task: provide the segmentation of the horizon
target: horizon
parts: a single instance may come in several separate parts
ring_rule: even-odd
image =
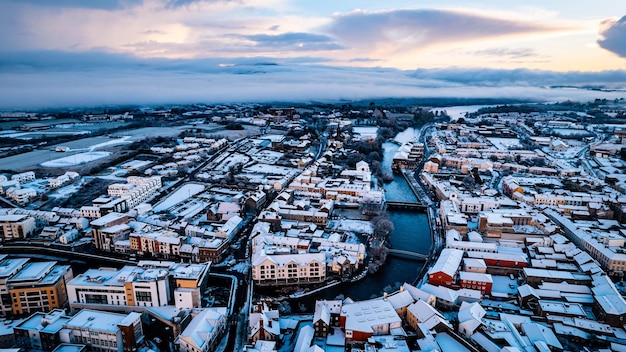
[[[528,1],[524,3],[485,0],[460,5],[455,1],[422,1],[417,7],[413,2],[401,0],[382,3],[374,1],[316,2],[277,0],[268,1],[172,0],[109,0],[92,3],[79,1],[1,0],[4,9],[0,23],[5,34],[0,40],[0,77],[5,83],[0,89],[0,109],[51,108],[106,105],[264,102],[282,100],[299,102],[397,98],[485,98],[541,101],[611,99],[626,97],[626,49],[626,18],[618,1],[601,0],[592,7],[581,1]]]

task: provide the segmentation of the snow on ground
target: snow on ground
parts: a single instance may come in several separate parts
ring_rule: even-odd
[[[184,201],[192,196],[193,196],[205,190],[205,186],[199,184],[189,183],[184,185],[168,197],[162,202],[158,204],[154,207],[154,211],[157,212],[167,209]]]
[[[341,220],[334,220],[330,221],[328,227],[330,230],[341,231],[348,231],[361,234],[373,234],[373,229],[372,225],[369,221],[350,219],[343,219]]]
[[[130,136],[123,136],[125,137],[118,138],[102,143],[90,146],[89,149],[90,151],[107,146],[116,145],[118,144],[131,143],[130,138]]]
[[[520,142],[519,144],[519,139],[515,138],[499,138],[491,137],[486,139],[493,144],[496,149],[501,150],[507,150],[513,148],[521,147]]]
[[[247,262],[241,262],[237,264],[228,269],[231,271],[234,271],[238,272],[242,274],[247,274],[250,268],[251,264]]]
[[[87,163],[99,159],[109,156],[112,153],[103,151],[97,152],[91,152],[81,153],[57,159],[42,163],[41,166],[46,167],[58,167],[60,168],[74,166]]]
[[[76,135],[89,134],[89,131],[35,131],[31,132],[19,132],[7,133],[3,134],[4,137],[13,138],[25,139],[26,140],[30,139],[33,137],[37,138],[39,136],[48,136],[69,135],[67,134]]]
[[[62,187],[54,191],[49,194],[49,197],[58,198],[66,198],[79,191],[84,183],[84,178],[79,182],[73,183],[67,186]]]

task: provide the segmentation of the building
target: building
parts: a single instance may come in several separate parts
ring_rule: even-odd
[[[424,324],[428,330],[433,330],[439,332],[445,331],[451,328],[450,323],[433,307],[425,302],[420,300],[408,306],[406,320],[408,325],[412,327],[414,330],[419,331],[418,324]]]
[[[354,341],[365,341],[372,336],[383,335],[390,335],[395,332],[400,333],[402,325],[402,321],[391,304],[387,300],[378,299],[380,300],[362,301],[343,305],[340,318],[341,322],[341,326],[344,330],[346,339]]]
[[[463,288],[478,290],[480,290],[482,294],[491,294],[493,282],[492,276],[489,274],[475,272],[471,272],[461,271],[459,274],[460,282],[460,286]]]
[[[342,300],[320,300],[316,302],[313,324],[314,330],[314,335],[320,337],[326,337],[331,331],[333,327],[340,327],[340,319],[342,304]]]
[[[278,310],[271,310],[263,303],[256,307],[257,311],[250,313],[248,332],[249,330],[248,341],[253,343],[260,340],[271,341],[278,341],[280,337],[280,331],[279,314]]]
[[[130,232],[130,227],[127,225],[128,221],[128,215],[113,212],[92,221],[90,223],[92,230],[92,236],[94,241],[94,245],[97,249],[107,251],[113,251],[115,241],[127,239]]]
[[[311,283],[319,283],[325,281],[326,277],[326,258],[324,253],[284,254],[268,254],[264,251],[252,259],[252,278],[255,284],[263,286],[276,285],[287,285]]]
[[[29,188],[23,188],[15,189],[17,188],[12,188],[6,190],[6,196],[14,201],[19,204],[24,204],[28,203],[32,199],[37,198],[37,193],[35,189]]]
[[[135,350],[144,341],[144,336],[140,313],[132,312],[125,314],[112,313],[99,311],[88,309],[83,309],[76,314],[64,324],[64,328],[60,333],[60,341],[63,343],[86,344],[90,350],[105,352],[108,351],[116,351],[130,352]]]
[[[7,286],[12,302],[12,313],[16,315],[29,314],[41,311],[47,312],[57,308],[63,307],[67,301],[66,283],[70,281],[73,277],[73,273],[70,265],[59,265],[55,262],[52,261],[48,262],[32,262],[27,264],[13,276],[6,281]]]
[[[392,163],[392,170],[395,172],[399,172],[403,169],[413,170],[417,168],[424,155],[424,143],[407,142],[402,145],[396,152],[393,158]]]
[[[130,306],[157,307],[173,304],[178,308],[196,308],[201,306],[200,295],[201,289],[207,285],[210,263],[195,264],[148,261],[140,261],[137,266],[126,266],[120,270],[110,268],[90,269],[83,274],[79,275],[67,284],[67,288],[70,306],[87,305],[97,306],[102,305]]]
[[[7,255],[2,255],[0,263],[0,314],[3,316],[8,316],[12,315],[13,309],[13,305],[9,290],[7,283],[8,280],[17,273],[28,263],[28,259],[22,258],[7,258]]]
[[[20,184],[31,182],[35,180],[35,173],[32,171],[28,171],[30,172],[26,172],[17,174],[11,176],[11,180],[20,182]]]
[[[0,215],[0,238],[2,241],[27,238],[33,234],[36,228],[35,219],[32,217],[25,215]]]
[[[428,280],[429,284],[437,286],[438,285],[449,287],[455,284],[456,279],[456,275],[462,260],[464,252],[461,250],[446,248],[442,250],[436,263],[432,266],[428,272]]]
[[[35,313],[14,328],[15,342],[17,347],[23,348],[27,350],[32,350],[51,351],[60,344],[60,332],[63,328],[64,324],[68,322],[70,318],[66,315],[64,310],[60,309],[56,309],[47,313],[39,312]]]
[[[179,348],[179,352],[205,352],[214,351],[219,343],[222,336],[226,329],[227,323],[227,309],[223,307],[219,308],[209,308],[203,309],[196,315],[193,318],[189,324],[179,336],[175,343]]]
[[[127,178],[127,183],[118,183],[110,185],[107,191],[109,196],[120,198],[125,200],[127,209],[130,209],[149,199],[151,197],[162,187],[161,176],[143,177],[132,176]]]

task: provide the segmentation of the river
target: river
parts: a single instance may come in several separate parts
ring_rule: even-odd
[[[389,255],[385,264],[375,274],[369,275],[360,282],[349,284],[341,284],[323,291],[292,302],[292,306],[303,304],[307,311],[312,311],[315,300],[320,299],[334,299],[338,297],[349,297],[355,300],[363,300],[382,296],[385,292],[390,293],[397,290],[404,282],[413,283],[417,277],[425,262],[395,257],[396,256]],[[414,213],[410,211],[402,211],[395,210],[387,212],[394,225],[394,230],[390,238],[391,246],[395,248],[427,254],[431,247],[431,238],[427,215],[423,213]],[[394,180],[390,183],[384,185],[387,200],[396,201],[416,201],[415,197],[402,175],[394,175]],[[384,152],[383,163],[383,170],[391,172],[392,159],[399,146],[388,142],[383,144]],[[411,141],[418,131],[410,128],[396,135],[397,142]]]

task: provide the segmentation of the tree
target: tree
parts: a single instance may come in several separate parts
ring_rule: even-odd
[[[473,189],[474,188],[476,184],[475,180],[473,176],[468,174],[462,180],[463,185],[467,188],[469,189]]]
[[[372,219],[372,222],[374,230],[374,234],[379,237],[385,237],[391,234],[394,230],[394,225],[392,221],[385,215],[381,215],[376,217]]]

